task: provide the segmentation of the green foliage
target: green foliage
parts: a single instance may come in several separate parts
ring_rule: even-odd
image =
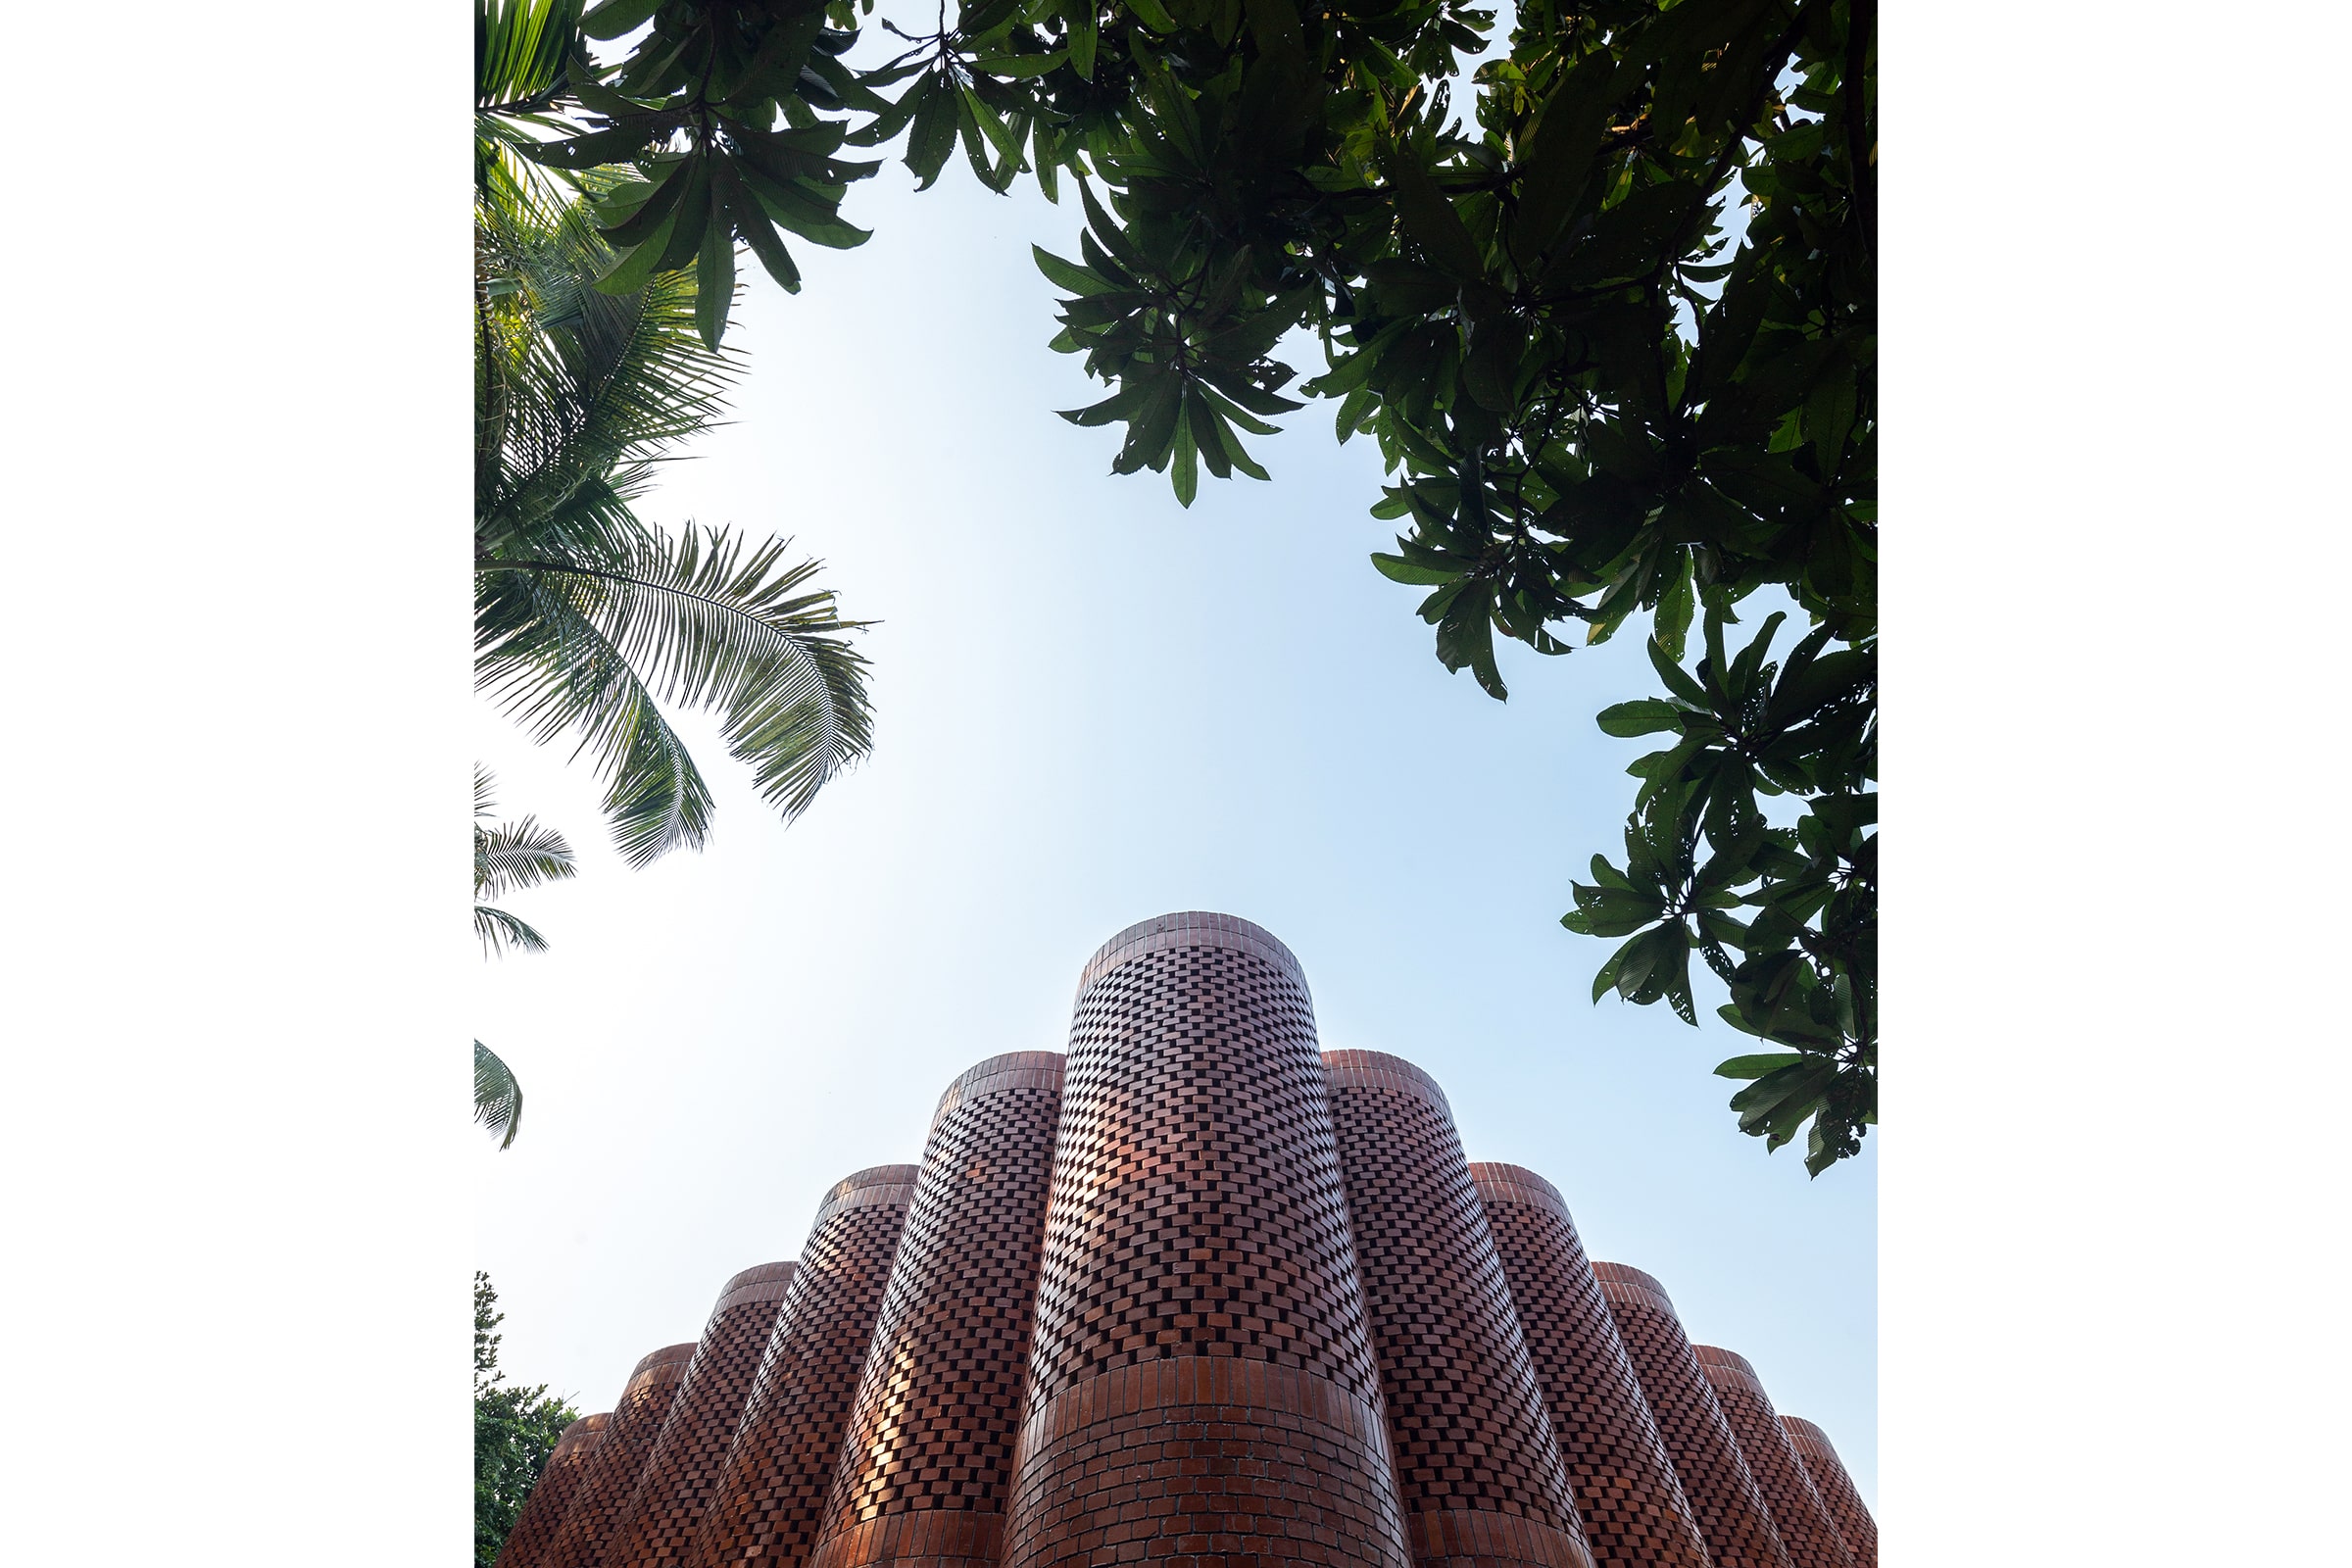
[[[517,1520],[531,1488],[543,1471],[564,1429],[581,1416],[567,1401],[548,1396],[546,1386],[504,1388],[504,1375],[497,1366],[500,1336],[493,1332],[505,1315],[496,1310],[496,1294],[487,1274],[474,1274],[474,1393],[475,1514],[474,1544],[476,1568],[493,1568],[499,1550]]]
[[[812,586],[817,562],[785,563],[786,540],[752,543],[726,529],[689,527],[675,538],[640,520],[631,509],[663,454],[715,419],[732,367],[697,340],[698,281],[684,273],[659,273],[630,294],[610,294],[595,284],[611,254],[596,233],[586,198],[557,201],[524,185],[495,180],[477,196],[476,684],[543,741],[568,734],[593,757],[606,785],[604,804],[624,858],[640,865],[679,846],[700,848],[708,836],[711,800],[697,765],[661,708],[666,702],[717,711],[732,755],[753,766],[760,793],[791,820],[828,781],[871,749],[864,659],[842,636],[863,624],[839,617],[830,592]],[[610,191],[609,179],[588,177],[585,189]]]
[[[1623,866],[1599,860],[1566,924],[1623,941],[1595,987],[1697,1020],[1688,958],[1696,950],[1731,992],[1724,1017],[1781,1051],[1725,1062],[1741,1127],[1777,1149],[1810,1121],[1809,1168],[1851,1154],[1875,1116],[1875,10],[1868,0],[1618,0],[1520,6],[1506,51],[1476,66],[1459,114],[1454,91],[1494,19],[1456,0],[1395,0],[1340,11],[1276,0],[978,0],[914,30],[880,22],[906,49],[852,69],[862,5],[611,0],[582,24],[597,39],[650,24],[627,58],[608,67],[572,54],[566,135],[535,155],[564,169],[626,167],[599,199],[597,222],[624,255],[606,286],[733,274],[709,259],[727,234],[781,249],[748,206],[712,196],[772,146],[798,160],[894,143],[922,185],[938,180],[956,148],[990,189],[1030,173],[1051,199],[1072,175],[1085,219],[1075,257],[1036,254],[1065,298],[1054,349],[1077,355],[1109,394],[1066,418],[1124,429],[1113,469],[1162,471],[1187,507],[1207,474],[1266,476],[1243,441],[1303,406],[1285,389],[1333,402],[1338,438],[1372,437],[1394,478],[1373,513],[1406,527],[1375,568],[1419,589],[1440,661],[1504,699],[1497,636],[1556,657],[1645,615],[1666,697],[1612,708],[1603,729],[1675,738],[1643,762]],[[1718,646],[1740,602],[1766,588],[1787,593],[1810,627],[1783,666],[1765,664],[1770,630],[1730,661]],[[830,205],[793,213],[824,228],[856,169],[794,165]],[[1325,365],[1303,384],[1277,350],[1295,331],[1314,334]],[[1792,827],[1767,823],[1763,797],[1786,794],[1804,810]],[[1685,642],[1703,615],[1709,655],[1686,670]],[[805,140],[762,142],[777,116]]]

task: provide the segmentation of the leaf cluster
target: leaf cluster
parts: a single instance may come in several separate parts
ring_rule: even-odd
[[[1720,654],[1684,672],[1685,641],[1703,613],[1712,639],[1757,590],[1786,591],[1812,630],[1773,678],[1757,650],[1740,698],[1876,658],[1875,6],[1867,0],[1528,0],[1501,53],[1479,63],[1494,17],[1456,0],[993,0],[878,23],[904,49],[853,68],[859,17],[705,0],[612,0],[582,24],[596,37],[651,24],[625,62],[572,68],[584,132],[564,143],[568,168],[635,161],[597,214],[615,245],[649,245],[663,159],[715,169],[761,115],[863,148],[894,144],[922,185],[937,181],[959,144],[976,178],[1000,191],[1027,172],[1051,199],[1072,175],[1086,219],[1074,256],[1036,255],[1064,297],[1053,348],[1076,355],[1108,395],[1065,417],[1123,430],[1113,469],[1163,472],[1187,507],[1207,474],[1267,476],[1245,444],[1314,396],[1332,403],[1338,439],[1372,438],[1392,477],[1373,513],[1405,528],[1375,568],[1420,589],[1440,661],[1504,699],[1498,638],[1556,657],[1648,615],[1662,671],[1704,693],[1733,677]],[[1627,833],[1628,858],[1572,916],[1628,936],[1601,987],[1694,1017],[1686,960],[1693,947],[1726,976],[1739,1025],[1788,1050],[1734,1101],[1743,1126],[1777,1148],[1810,1117],[1814,1168],[1852,1152],[1875,1113],[1875,839],[1851,735],[1818,714],[1766,743],[1756,714],[1693,701],[1670,680],[1679,741],[1652,762]],[[1294,334],[1312,334],[1324,366],[1303,382],[1281,353]],[[1757,792],[1802,800],[1800,826],[1764,827]],[[753,71],[773,36],[800,75]],[[676,238],[632,282],[687,264]]]
[[[518,1519],[530,1490],[544,1469],[564,1429],[581,1416],[566,1400],[549,1395],[546,1387],[507,1387],[497,1364],[498,1334],[491,1332],[504,1317],[496,1308],[496,1294],[486,1273],[474,1275],[474,1548],[476,1568],[493,1568],[500,1550]]]

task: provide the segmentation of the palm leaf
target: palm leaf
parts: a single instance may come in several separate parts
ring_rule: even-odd
[[[518,1132],[524,1099],[514,1074],[501,1058],[476,1039],[474,1043],[474,1087],[475,1120],[501,1139],[499,1149],[510,1148]]]
[[[521,952],[544,952],[548,945],[544,937],[528,924],[509,911],[477,903],[474,906],[474,924],[477,936],[483,945],[486,956],[501,956],[510,947]]]
[[[511,892],[577,875],[575,855],[560,832],[539,826],[533,816],[519,821],[487,829],[475,828],[475,897],[501,899]]]
[[[655,730],[646,696],[718,711],[731,754],[754,766],[756,788],[790,820],[806,808],[825,783],[871,750],[871,726],[862,657],[837,634],[862,625],[837,616],[831,592],[808,587],[820,564],[782,564],[788,541],[770,539],[753,549],[727,530],[690,528],[674,543],[647,529],[628,558],[612,563],[547,561],[484,564],[485,603],[504,614],[477,616],[477,681],[544,737],[574,726],[598,753],[621,849],[636,864],[707,837],[708,798],[686,799],[672,778],[690,777],[691,760],[667,748],[667,726]]]

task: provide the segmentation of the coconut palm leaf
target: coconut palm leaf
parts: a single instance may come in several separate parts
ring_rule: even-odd
[[[475,834],[475,889],[477,898],[501,899],[511,892],[577,875],[575,855],[560,832],[541,827],[532,816],[519,821],[485,829],[477,826]]]
[[[526,922],[507,910],[491,906],[477,904],[474,907],[474,927],[487,956],[502,956],[510,948],[523,952],[543,952],[548,945],[544,937]]]
[[[708,832],[709,794],[651,698],[718,711],[731,754],[754,766],[756,788],[790,820],[804,810],[826,782],[871,750],[870,712],[864,686],[865,661],[837,634],[858,626],[837,616],[831,592],[808,588],[819,563],[783,564],[788,541],[769,539],[756,548],[726,530],[690,528],[674,543],[647,529],[626,559],[609,563],[543,561],[488,564],[477,624],[477,679],[482,688],[545,739],[572,729],[597,756],[619,847],[637,864],[682,845],[700,847]]]
[[[475,1119],[501,1140],[500,1149],[510,1148],[518,1132],[523,1107],[523,1095],[515,1076],[503,1060],[476,1039],[474,1043],[474,1086]]]

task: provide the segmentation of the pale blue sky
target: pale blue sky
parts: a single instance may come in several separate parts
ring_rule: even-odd
[[[751,358],[732,423],[669,472],[645,514],[788,532],[822,558],[849,612],[885,621],[866,637],[880,717],[875,758],[783,829],[702,725],[699,755],[721,802],[711,849],[632,873],[605,846],[591,778],[484,710],[477,749],[500,773],[504,812],[535,811],[569,833],[588,863],[578,882],[514,900],[555,948],[484,967],[477,1030],[516,1066],[530,1098],[516,1148],[479,1155],[479,1256],[504,1296],[507,1366],[604,1409],[640,1353],[696,1335],[721,1281],[742,1266],[797,1253],[823,1187],[858,1166],[916,1157],[934,1100],[956,1071],[995,1052],[1062,1048],[1079,965],[1115,929],[1172,908],[1225,909],[1274,930],[1305,964],[1325,1046],[1389,1050],[1426,1066],[1446,1087],[1470,1156],[1529,1164],[1566,1194],[1592,1255],[1645,1267],[1672,1291],[1692,1336],[1747,1354],[1783,1411],[1819,1421],[1876,1500],[1876,1152],[1809,1182],[1797,1155],[1738,1135],[1711,1068],[1744,1037],[1586,998],[1606,947],[1556,925],[1590,855],[1618,845],[1640,745],[1601,737],[1592,714],[1655,686],[1635,639],[1552,661],[1506,650],[1507,706],[1439,666],[1413,591],[1382,580],[1364,560],[1394,529],[1367,514],[1381,476],[1369,442],[1337,448],[1321,405],[1290,416],[1290,434],[1254,444],[1274,483],[1208,481],[1188,514],[1159,476],[1111,477],[1116,431],[1075,429],[1053,415],[1103,395],[1051,351],[1053,290],[1029,262],[1030,241],[1072,254],[1075,216],[1031,194],[991,198],[958,167],[919,197],[896,167],[854,190],[847,212],[877,236],[847,255],[798,247],[808,285],[792,300],[756,274],[734,331]]]

